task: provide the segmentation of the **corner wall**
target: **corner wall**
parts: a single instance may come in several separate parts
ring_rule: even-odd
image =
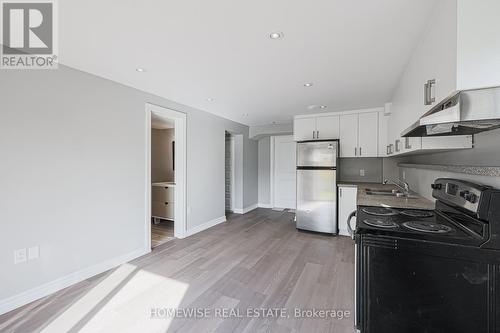
[[[95,272],[138,256],[145,251],[145,225],[146,123],[145,103],[150,103],[187,113],[187,223],[188,231],[225,217],[224,184],[224,152],[225,130],[241,134],[244,145],[243,158],[245,162],[243,173],[244,200],[246,204],[257,204],[257,143],[248,139],[248,127],[117,83],[60,65],[59,70],[19,70],[3,71],[0,75],[0,175],[0,268],[0,312],[13,304],[19,305],[20,293],[28,291],[28,296],[65,286],[61,279],[74,282],[85,276],[82,272]],[[40,259],[14,266],[13,250],[40,245]]]

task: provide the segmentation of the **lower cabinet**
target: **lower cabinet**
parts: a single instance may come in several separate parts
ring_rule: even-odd
[[[174,220],[174,190],[175,190],[173,186],[152,186],[152,217],[166,219],[170,220]]]
[[[338,190],[339,205],[338,205],[339,231],[339,235],[349,236],[347,225],[347,220],[349,216],[352,212],[356,210],[357,206],[356,202],[357,200],[357,187],[350,185],[339,185]],[[354,225],[355,218],[353,218],[354,221],[351,221],[351,225]]]

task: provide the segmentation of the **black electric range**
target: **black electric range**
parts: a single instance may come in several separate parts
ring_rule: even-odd
[[[414,210],[359,206],[356,213],[356,228],[354,237],[356,244],[356,328],[363,333],[418,332],[500,332],[500,191],[489,187],[454,179],[441,178],[432,183],[433,197],[437,200],[435,210]]]

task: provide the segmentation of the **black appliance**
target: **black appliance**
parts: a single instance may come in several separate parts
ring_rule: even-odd
[[[441,178],[432,183],[433,197],[437,199],[435,209],[431,211],[358,206],[356,215],[356,229],[354,235],[356,246],[356,292],[355,317],[356,327],[361,333],[442,332],[500,332],[500,190],[459,180]]]

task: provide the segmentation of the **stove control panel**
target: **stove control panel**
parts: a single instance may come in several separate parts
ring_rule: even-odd
[[[482,194],[488,187],[460,180],[445,178],[440,178],[435,180],[434,184],[432,184],[433,193],[433,197],[442,202],[444,202],[454,206],[465,208],[473,213],[477,213],[479,209],[479,206]]]

